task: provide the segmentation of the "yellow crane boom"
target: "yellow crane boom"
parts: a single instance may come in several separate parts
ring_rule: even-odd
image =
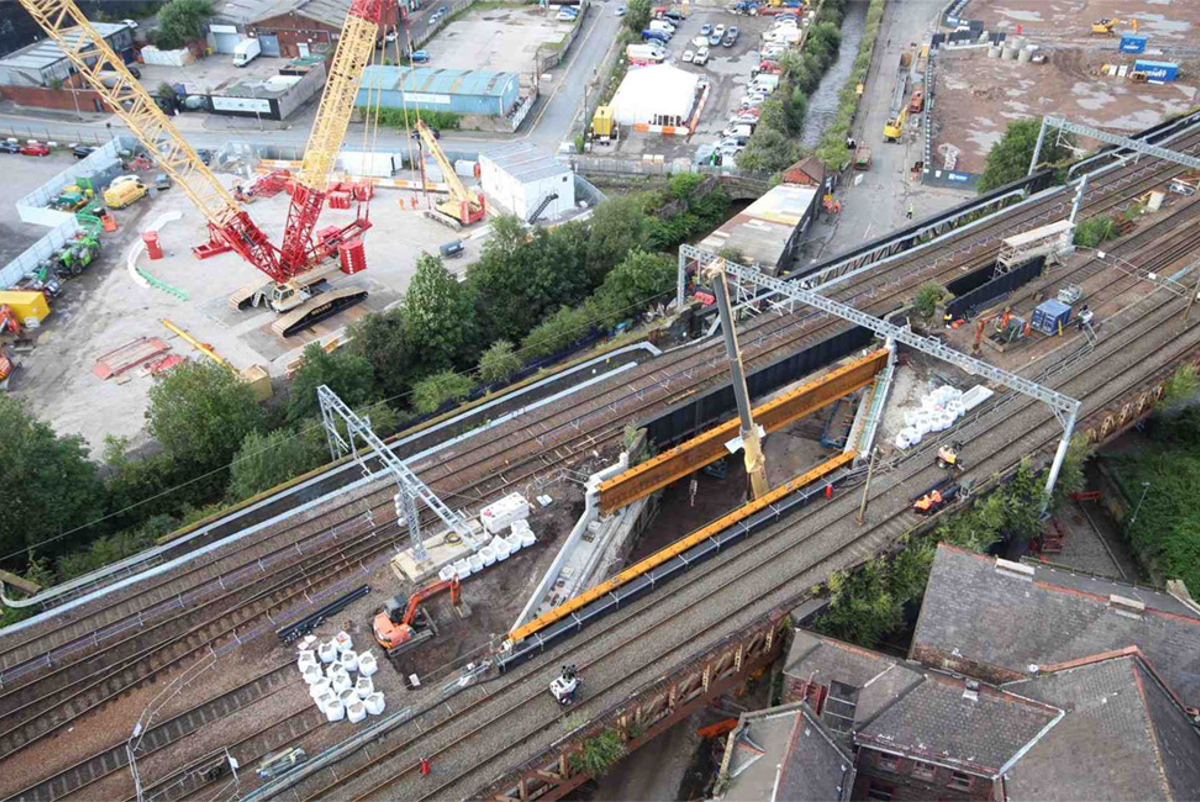
[[[437,202],[436,207],[441,214],[450,217],[463,227],[484,218],[485,210],[481,196],[477,198],[468,191],[439,145],[433,132],[423,120],[418,119],[415,129],[441,169],[451,197]]]

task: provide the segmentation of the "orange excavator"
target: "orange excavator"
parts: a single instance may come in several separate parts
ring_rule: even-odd
[[[406,597],[398,595],[387,601],[380,612],[374,617],[373,629],[376,642],[392,657],[434,637],[437,633],[432,619],[421,606],[424,601],[444,591],[449,590],[452,604],[457,607],[460,600],[460,580],[456,578],[431,584]]]

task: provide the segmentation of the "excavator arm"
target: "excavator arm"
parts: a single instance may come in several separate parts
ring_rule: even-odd
[[[22,6],[62,51],[80,75],[126,125],[163,169],[208,220],[211,229],[245,259],[274,278],[278,275],[279,253],[263,233],[206,166],[108,44],[72,0],[19,0]],[[78,34],[66,32],[73,26],[78,26]]]
[[[448,589],[451,593],[451,600],[453,605],[457,606],[459,602],[460,580],[456,577],[452,579],[438,582],[421,589],[411,595],[408,602],[402,622],[403,626],[411,626],[415,618],[419,605],[426,600]]]
[[[281,254],[283,272],[289,277],[303,271],[311,260],[314,247],[312,234],[324,203],[329,180],[346,133],[364,71],[374,51],[380,25],[396,13],[396,0],[353,0],[341,32],[307,146],[290,207]],[[358,230],[366,230],[367,221],[359,221]]]

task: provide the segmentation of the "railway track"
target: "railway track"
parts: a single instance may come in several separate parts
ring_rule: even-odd
[[[779,607],[788,593],[794,596],[813,584],[814,567],[843,557],[851,563],[906,533],[916,521],[908,509],[908,487],[929,483],[943,474],[926,459],[905,458],[872,494],[872,510],[889,509],[864,535],[847,525],[858,494],[843,494],[838,501],[804,508],[798,520],[792,518],[704,568],[693,570],[694,578],[669,596],[640,601],[620,617],[606,621],[554,653],[552,663],[576,662],[587,681],[584,704],[624,698],[663,673],[662,666],[679,663],[703,648],[703,640],[744,620],[732,617]],[[555,671],[534,667],[472,699],[438,724],[423,720],[419,756],[430,759],[438,769],[429,777],[419,777],[415,738],[400,741],[347,772],[341,769],[338,782],[303,789],[302,799],[403,797],[413,799],[473,797],[514,765],[523,765],[559,733],[546,730],[564,717],[545,689]],[[1056,360],[1038,372],[1059,389],[1084,400],[1084,415],[1100,410],[1143,384],[1148,366],[1163,366],[1200,345],[1200,320],[1185,325],[1177,320],[1184,301],[1163,291],[1131,322],[1093,349],[1085,343],[1075,350],[1086,356],[1063,370],[1051,370],[1068,362]],[[960,438],[970,430],[972,448],[985,441],[997,447],[975,461],[966,475],[980,479],[1009,469],[1021,459],[1056,442],[1062,431],[1053,415],[1032,400],[1006,392],[983,414],[954,433]],[[820,551],[815,546],[840,522],[851,537]],[[1173,347],[1166,349],[1150,334],[1165,326],[1177,329]],[[723,598],[751,599],[735,609],[713,602]],[[653,626],[629,632],[643,618]],[[758,573],[771,578],[749,588]],[[451,723],[466,720],[461,728],[448,733]],[[677,594],[686,596],[684,603],[672,604]],[[632,661],[610,666],[623,655]]]
[[[8,691],[19,704],[1,721],[10,725],[0,736],[0,755],[9,754],[60,728],[134,687],[179,665],[214,640],[232,635],[248,620],[257,620],[279,605],[259,592],[231,591],[189,608],[180,593],[165,599],[160,596],[181,579],[175,575],[155,585],[151,609],[138,608],[107,624],[111,627],[137,620],[140,627],[149,619],[164,617],[150,631],[118,640],[119,651],[99,650],[87,658],[51,670],[48,682],[39,685],[41,678]],[[634,392],[614,400],[611,393],[590,393],[582,413],[576,407],[538,423],[494,436],[480,447],[430,466],[417,465],[423,476],[431,470],[434,489],[450,498],[485,497],[494,490],[515,484],[620,436],[625,420],[704,391],[691,384],[660,397],[628,403]],[[239,579],[251,586],[249,567],[266,557],[285,554],[294,544],[275,542],[290,537],[301,543],[316,541],[331,532],[336,518],[352,510],[390,508],[390,493],[376,505],[362,498],[277,534],[265,535],[236,551],[243,563],[232,572],[214,574],[219,559],[195,568],[191,576],[206,592]],[[818,321],[813,315],[762,319],[743,337],[752,367],[772,362],[778,353],[798,350],[800,344],[826,337],[841,321]],[[929,274],[914,278],[904,259],[886,269],[885,274],[900,277],[880,291],[873,275],[840,287],[834,295],[876,311],[900,298]],[[1099,196],[1093,203],[1111,209],[1179,170],[1170,165],[1154,171],[1144,162],[1133,179],[1124,171],[1113,171],[1110,183],[1124,189],[1105,194],[1099,180],[1093,187]],[[697,374],[696,354],[678,352],[663,365],[658,362],[637,371],[642,379],[665,389],[684,376]],[[938,267],[936,277],[952,276],[988,261],[995,250],[987,243],[1000,238],[977,229],[970,238],[985,251],[961,260]],[[494,463],[501,456],[508,456],[508,470],[481,474],[481,478],[455,490],[438,486]],[[710,347],[704,363],[708,385],[723,373],[723,357]],[[617,402],[625,402],[620,424],[584,424],[587,417],[610,417]],[[53,666],[58,655],[51,649],[20,664]],[[331,581],[354,565],[349,559],[314,582]],[[1025,210],[1020,221],[1031,223],[1055,212]],[[517,457],[519,466],[513,470],[514,439],[524,442],[529,454]],[[313,557],[298,552],[295,563],[280,568],[306,574],[299,566]],[[384,547],[357,551],[357,565],[378,555]],[[379,534],[375,532],[348,536],[350,544],[361,544]],[[105,630],[92,628],[92,644],[98,642]],[[96,624],[87,616],[76,627]],[[1006,217],[1001,223],[1010,231],[1013,222]],[[116,658],[118,664],[93,669]],[[27,649],[32,638],[14,648]],[[183,634],[162,636],[181,628]],[[553,450],[553,457],[545,457],[544,449]],[[70,624],[61,638],[70,638]]]

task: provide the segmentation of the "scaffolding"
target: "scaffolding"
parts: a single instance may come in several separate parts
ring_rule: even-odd
[[[350,454],[368,476],[376,472],[367,464],[370,459],[377,459],[383,472],[390,473],[399,486],[395,501],[398,520],[404,520],[407,526],[414,560],[423,562],[428,557],[421,535],[417,499],[421,500],[451,529],[469,543],[473,540],[468,524],[462,516],[442,502],[383,442],[374,432],[368,420],[361,417],[347,406],[327,385],[321,385],[317,391],[322,420],[331,454],[335,460]],[[358,444],[360,438],[370,448],[360,451]]]

